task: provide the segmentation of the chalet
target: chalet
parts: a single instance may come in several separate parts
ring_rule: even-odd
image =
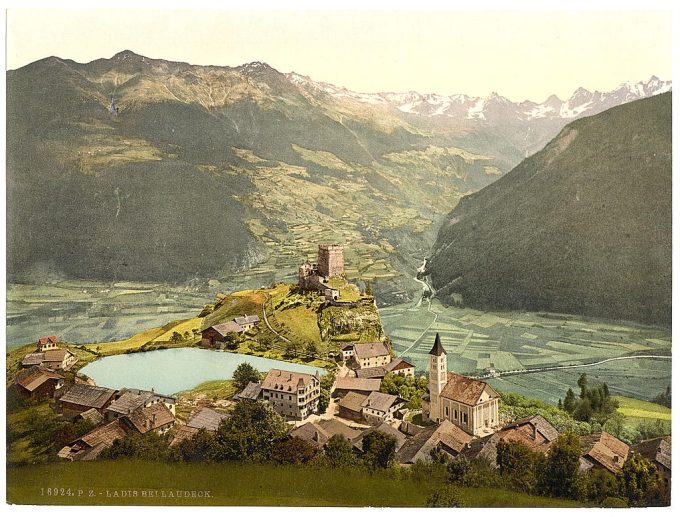
[[[235,395],[233,399],[237,401],[242,400],[247,400],[254,401],[259,399],[261,395],[262,390],[261,383],[249,382],[247,386],[240,392]]]
[[[360,392],[349,391],[338,403],[338,417],[357,422],[363,422],[363,405],[369,394],[358,393]]]
[[[411,364],[407,361],[403,359],[397,358],[392,361],[383,367],[385,371],[390,373],[401,374],[405,376],[415,377],[415,366]]]
[[[240,326],[243,332],[247,331],[251,329],[258,323],[259,323],[260,319],[257,315],[245,315],[243,316],[234,318],[233,322]]]
[[[670,483],[671,475],[671,435],[644,440],[630,448],[630,454],[639,454],[654,464],[667,482]]]
[[[360,343],[354,344],[352,356],[359,368],[363,369],[364,368],[377,367],[387,365],[391,360],[391,356],[390,352],[385,344],[381,342],[373,342],[369,343]]]
[[[86,420],[93,424],[98,426],[104,422],[104,416],[100,412],[93,408],[80,414],[76,419]]]
[[[112,403],[105,409],[104,413],[107,421],[111,421],[117,418],[130,415],[138,409],[148,407],[154,404],[164,404],[174,416],[176,401],[174,397],[159,395],[151,391],[124,388],[117,393]]]
[[[341,377],[336,380],[334,392],[334,396],[343,396],[352,391],[367,394],[371,392],[380,390],[381,383],[381,379],[365,379],[354,377]]]
[[[320,379],[318,373],[313,375],[275,369],[270,369],[261,386],[263,399],[271,404],[276,412],[285,417],[302,420],[318,410],[318,406],[320,395]]]
[[[115,440],[121,440],[125,438],[129,431],[119,420],[117,420],[103,426],[99,427],[79,438],[63,448],[58,452],[58,456],[63,459],[70,461],[83,461],[94,460],[100,455],[102,451],[108,448],[113,444]]]
[[[57,336],[51,335],[53,336],[48,336],[40,337],[37,342],[37,351],[42,352],[49,350],[58,349],[58,344]]]
[[[67,349],[55,348],[57,349],[49,349],[43,352],[39,352],[28,354],[22,359],[22,367],[28,367],[36,365],[55,370],[69,370],[78,360],[76,356]]]
[[[521,442],[533,451],[538,452],[547,453],[551,445],[558,438],[559,433],[555,427],[551,424],[541,415],[535,415],[530,417],[517,420],[504,426],[498,433],[501,439],[505,441],[512,441]]]
[[[212,409],[208,408],[202,408],[188,420],[186,424],[178,428],[171,443],[172,446],[192,437],[202,429],[211,434],[216,432],[220,424],[227,416]]]
[[[581,450],[581,454],[579,470],[583,472],[595,468],[603,468],[616,475],[620,472],[629,454],[629,446],[607,432],[602,431],[597,433],[580,437]]]
[[[201,342],[202,346],[217,348],[224,348],[228,340],[227,337],[231,334],[240,334],[244,332],[244,330],[241,326],[231,320],[230,322],[223,323],[209,327],[203,330]]]
[[[90,409],[95,409],[103,414],[104,411],[113,400],[116,393],[113,389],[85,384],[73,384],[60,399],[59,403],[61,410],[65,417],[69,418],[73,418]]]
[[[63,386],[64,380],[63,376],[53,371],[36,366],[30,368],[22,371],[17,374],[14,384],[16,392],[24,398],[35,400],[45,400],[53,397],[55,392]]]
[[[129,415],[122,417],[121,420],[131,429],[143,434],[150,432],[155,432],[158,434],[164,434],[175,424],[175,417],[167,407],[163,404],[156,403],[144,408],[138,408]]]
[[[398,396],[374,391],[369,394],[362,403],[362,415],[365,420],[371,423],[378,424],[385,421],[394,419],[398,410],[404,405],[405,401]]]
[[[292,430],[289,434],[292,437],[296,437],[301,439],[316,449],[322,449],[332,436],[337,435],[343,436],[348,442],[352,443],[361,435],[361,431],[352,428],[336,419],[327,419],[314,422],[308,422]]]
[[[408,439],[397,455],[397,462],[403,465],[414,463],[419,460],[428,462],[431,461],[431,450],[438,448],[452,458],[463,452],[472,441],[474,437],[466,432],[456,425],[448,420],[444,420],[439,425],[426,428],[414,436]]]
[[[483,436],[492,433],[499,425],[499,415],[498,406],[500,397],[487,383],[448,371],[447,362],[447,355],[441,343],[439,334],[437,333],[434,344],[429,354],[429,394],[425,395],[423,401],[423,415],[431,421],[438,422],[449,420],[465,431],[476,436]]]

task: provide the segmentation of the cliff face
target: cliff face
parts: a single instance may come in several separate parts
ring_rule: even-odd
[[[427,266],[433,283],[443,301],[451,301],[453,295],[467,305],[483,307],[556,311],[666,324],[671,322],[672,203],[671,166],[671,92],[613,108],[600,114],[571,123],[541,151],[527,159],[495,183],[461,200],[442,225]]]

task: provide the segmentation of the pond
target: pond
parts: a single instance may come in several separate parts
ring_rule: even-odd
[[[241,354],[194,348],[175,348],[141,353],[127,354],[105,357],[87,365],[79,371],[94,379],[98,385],[118,389],[125,387],[151,390],[168,395],[192,388],[205,381],[230,379],[235,369],[240,363],[247,362],[261,372],[266,372],[270,369],[277,368],[296,372],[313,374],[318,371],[320,376],[325,373],[325,369],[300,364]]]

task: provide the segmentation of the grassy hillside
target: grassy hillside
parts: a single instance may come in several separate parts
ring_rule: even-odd
[[[642,423],[653,423],[659,420],[669,424],[669,431],[670,433],[671,412],[671,408],[650,402],[622,396],[618,396],[613,398],[619,402],[618,412],[624,415],[626,424],[635,425]]]
[[[433,284],[442,300],[483,308],[509,308],[585,314],[617,319],[670,324],[671,313],[671,92],[620,106],[570,124],[540,152],[529,158],[495,183],[461,200],[442,225],[428,265]]]
[[[10,503],[21,504],[83,505],[87,504],[124,505],[223,505],[405,507],[424,507],[428,496],[437,486],[428,481],[418,482],[393,478],[385,473],[369,474],[361,471],[321,470],[307,468],[264,465],[208,464],[166,464],[136,461],[97,461],[98,462],[62,463],[48,466],[13,468],[8,472],[7,498]],[[536,497],[503,490],[476,489],[460,489],[465,506],[496,507],[575,507],[579,504],[574,501]],[[140,492],[144,490],[165,490],[166,494],[171,490],[210,491],[210,498],[163,498],[160,492],[155,496],[142,498]],[[72,487],[73,496],[49,495],[42,491],[46,479],[59,480],[59,486]],[[121,491],[137,489],[137,497],[121,496]],[[112,497],[114,491],[118,491],[118,497]],[[84,489],[83,494],[78,494],[78,489]]]

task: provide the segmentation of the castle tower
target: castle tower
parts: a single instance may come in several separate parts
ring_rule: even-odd
[[[344,249],[342,245],[334,244],[321,244],[318,248],[318,274],[326,278],[332,278],[342,276],[344,273]]]
[[[429,353],[429,386],[430,406],[429,419],[436,422],[442,421],[440,398],[440,394],[447,383],[448,372],[447,355],[441,343],[439,334],[437,333],[434,344]]]

